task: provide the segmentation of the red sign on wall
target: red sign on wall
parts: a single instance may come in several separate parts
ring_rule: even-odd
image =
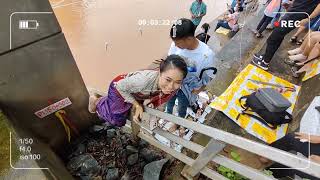
[[[43,118],[59,110],[72,104],[72,103],[69,98],[65,98],[65,99],[59,101],[53,104],[52,104],[49,106],[36,112],[35,111],[35,115],[39,117],[39,118]]]

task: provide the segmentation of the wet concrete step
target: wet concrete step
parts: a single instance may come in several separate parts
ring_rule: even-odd
[[[266,30],[264,37],[265,38],[257,39],[252,32],[252,29],[255,29],[261,17],[263,16],[264,6],[260,6],[257,12],[247,16],[241,21],[245,24],[239,31],[231,40],[226,43],[216,55],[216,60],[215,65],[218,69],[218,72],[215,78],[210,83],[208,87],[210,92],[215,95],[219,95],[224,92],[231,83],[238,73],[240,68],[245,68],[242,66],[249,63],[245,60],[249,58],[256,52],[261,49],[270,33],[271,32]]]
[[[215,32],[214,30],[219,20],[219,19],[223,19],[223,15],[228,12],[227,11],[223,14],[222,14],[218,17],[209,23],[210,27],[211,27],[208,32],[208,33],[211,37],[209,41],[208,40],[208,44],[214,52],[219,52],[223,47],[227,45],[230,41],[237,33],[236,34],[232,33],[230,33],[227,35],[220,34]],[[244,11],[240,13],[239,21],[238,21],[240,26],[249,22],[253,20],[252,19],[256,18],[257,14],[259,14],[260,10],[265,8],[266,7],[262,5],[262,3],[257,0],[253,0],[252,3],[248,4],[244,9]]]

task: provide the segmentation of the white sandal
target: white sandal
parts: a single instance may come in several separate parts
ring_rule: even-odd
[[[300,61],[298,62],[305,61],[307,58],[308,57],[302,54],[297,54],[295,55],[289,56],[289,59],[293,61]]]
[[[299,48],[295,48],[297,49],[289,50],[288,53],[290,56],[302,53],[302,50]]]

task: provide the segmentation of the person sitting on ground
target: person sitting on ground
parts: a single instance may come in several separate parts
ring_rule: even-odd
[[[286,63],[290,65],[294,65],[296,63],[300,63],[306,61],[309,55],[309,54],[316,43],[317,44],[320,40],[320,33],[318,30],[317,32],[313,32],[310,34],[310,38],[308,38],[304,41],[300,47],[288,51],[289,57],[289,59],[285,60]],[[309,37],[309,35],[307,36]]]
[[[277,148],[287,152],[291,151],[300,152],[303,156],[308,157],[313,161],[320,163],[319,159],[320,151],[320,121],[312,118],[318,118],[317,115],[319,112],[318,108],[318,104],[313,102],[319,102],[315,98],[312,103],[312,107],[309,107],[302,118],[300,122],[300,129],[294,133],[290,133],[286,135],[280,139],[270,144],[271,147]],[[274,173],[272,174],[276,179],[288,176],[292,177],[296,174],[302,178],[315,179],[319,179],[301,172],[293,168],[289,168],[279,163],[276,163],[266,168],[271,170]],[[267,164],[271,161],[263,157],[260,157],[260,161]],[[310,134],[310,139],[308,138]]]
[[[281,27],[281,26],[274,29],[271,34],[267,40],[267,44],[265,52],[263,55],[258,54],[254,54],[253,58],[252,63],[261,68],[265,70],[269,70],[269,64],[277,50],[280,46],[285,36],[295,28],[290,26],[285,27]],[[287,13],[282,17],[281,21],[298,21],[307,18],[307,14],[309,13],[311,18],[315,18],[316,14],[312,13],[315,8],[320,8],[319,4],[320,0],[294,0],[292,6],[289,8],[288,12],[292,12],[291,13]],[[304,12],[302,13],[296,13],[298,12]]]
[[[210,30],[210,25],[208,23],[204,23],[201,27],[201,33],[196,36],[196,38],[205,43],[206,45],[209,40],[211,36],[208,34],[209,28]]]
[[[262,33],[266,28],[268,25],[277,14],[281,11],[282,7],[283,4],[287,4],[288,3],[287,0],[272,0],[265,9],[263,18],[260,21],[256,29],[254,32],[257,38],[261,38],[262,37]]]
[[[195,27],[191,20],[183,18],[180,19],[181,23],[175,24],[172,27],[170,31],[170,36],[173,41],[169,50],[168,55],[175,54],[179,55],[185,58],[188,63],[196,65],[189,71],[187,76],[183,82],[181,89],[177,93],[167,104],[167,112],[172,114],[176,98],[178,101],[178,113],[179,117],[185,118],[187,111],[188,106],[196,103],[197,94],[204,90],[206,85],[208,84],[211,79],[208,74],[211,73],[207,71],[203,73],[202,79],[199,78],[201,70],[205,68],[210,67],[214,65],[214,54],[212,50],[204,43],[198,40],[194,35],[195,31]],[[173,132],[178,127],[175,124],[169,131]]]
[[[239,28],[238,21],[240,15],[239,12],[239,7],[236,12],[232,13],[229,10],[229,13],[224,15],[223,19],[222,20],[218,20],[218,22],[216,26],[215,31],[219,28],[221,27],[231,30],[235,32],[237,32]]]
[[[285,136],[282,138],[270,144],[270,146],[280,149],[287,152],[292,151],[298,152],[302,154],[306,157],[310,157],[311,160],[315,162],[320,163],[320,135],[310,135],[310,141],[308,135],[309,134],[295,132],[297,133],[290,133]],[[295,169],[291,168],[289,168],[279,163],[275,163],[270,166],[266,169],[270,169],[273,173],[272,175],[276,178],[281,178],[289,176],[289,177],[293,177],[295,174],[303,178],[314,179],[319,179],[301,172]],[[271,161],[263,157],[259,157],[261,162],[266,164],[270,162]],[[310,143],[310,149],[309,148],[309,141]]]
[[[318,42],[313,48],[309,54],[309,55],[306,61],[302,62],[296,63],[296,65],[291,68],[292,73],[293,77],[294,77],[298,78],[302,73],[307,72],[312,70],[312,62],[310,61],[316,60],[320,60],[316,58],[319,58],[320,54],[320,42]],[[301,67],[300,69],[298,68]]]
[[[304,19],[300,22],[300,26],[295,34],[290,38],[290,42],[292,43],[296,43],[297,45],[301,45],[305,38],[308,38],[308,32],[302,39],[298,40],[298,36],[304,31],[309,29],[309,25],[310,26],[310,30],[311,32],[318,31],[320,30],[320,9],[317,10],[319,11],[317,17],[313,18],[309,24],[309,18]]]
[[[120,127],[126,124],[131,107],[134,107],[135,112],[134,113],[133,120],[137,122],[141,119],[143,111],[143,104],[144,100],[149,100],[148,107],[161,108],[170,98],[174,96],[181,85],[183,80],[187,74],[187,65],[184,60],[184,59],[177,55],[171,55],[162,61],[158,70],[145,70],[129,73],[124,75],[120,75],[113,79],[109,87],[108,96],[98,98],[94,95],[90,96],[89,101],[89,112],[93,113],[97,113],[98,117],[112,125]]]
[[[197,0],[193,2],[189,10],[191,15],[191,19],[195,26],[197,27],[200,23],[202,19],[202,17],[206,15],[207,7],[205,3],[201,0]]]

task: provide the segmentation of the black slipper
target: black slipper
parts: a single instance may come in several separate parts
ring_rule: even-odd
[[[262,38],[264,36],[262,34],[258,33],[256,34],[256,38]]]
[[[297,36],[292,36],[289,41],[289,42],[294,43],[298,42],[297,41]]]
[[[302,39],[301,39],[297,41],[296,44],[297,45],[301,45],[302,44],[304,40]]]

